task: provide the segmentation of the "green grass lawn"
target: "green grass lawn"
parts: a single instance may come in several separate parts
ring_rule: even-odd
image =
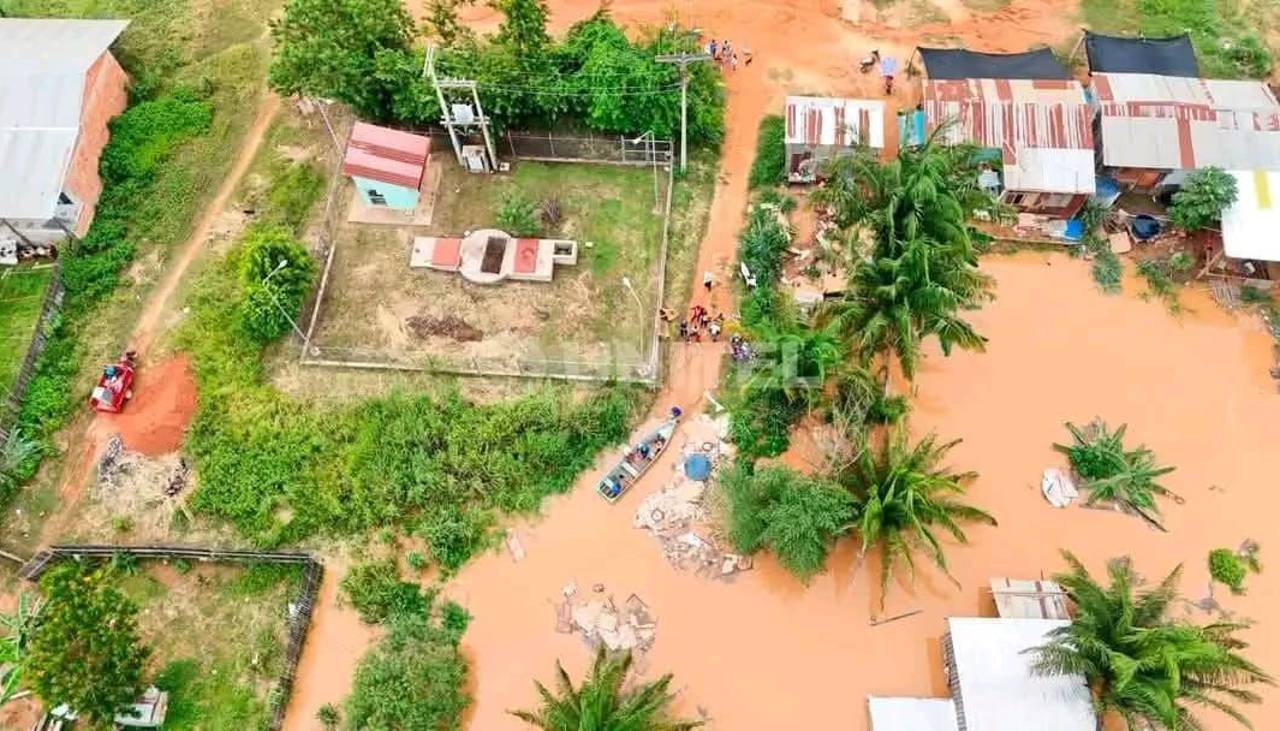
[[[9,390],[26,354],[36,327],[46,288],[53,270],[48,267],[19,266],[21,267],[0,269],[0,395]]]
[[[287,638],[287,602],[296,595],[301,579],[301,567],[262,564],[249,566],[198,564],[175,571],[173,566],[144,561],[138,573],[121,579],[122,589],[140,608],[139,624],[144,640],[154,652],[146,679],[170,693],[169,710],[164,728],[168,731],[235,731],[264,728],[270,717],[270,698],[282,669]]]

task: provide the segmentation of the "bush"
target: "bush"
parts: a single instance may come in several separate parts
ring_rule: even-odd
[[[169,157],[178,144],[207,130],[212,120],[212,105],[198,99],[191,90],[179,89],[170,96],[135,104],[110,123],[110,141],[103,151],[99,165],[104,185],[149,181],[161,163]]]
[[[291,319],[296,316],[310,289],[315,273],[315,264],[306,248],[292,236],[289,229],[279,226],[261,226],[252,228],[246,235],[240,257],[240,278],[245,294],[241,307],[241,325],[253,340],[265,343],[276,339],[293,329]]]
[[[388,634],[362,659],[357,667],[351,693],[344,704],[348,728],[363,731],[397,731],[404,729],[456,730],[460,728],[462,715],[469,703],[466,686],[468,667],[458,648],[461,635],[456,626],[445,628],[434,618],[417,616],[400,619],[393,623]]]
[[[1247,540],[1238,552],[1225,548],[1214,549],[1209,553],[1208,564],[1212,579],[1227,586],[1233,594],[1240,595],[1245,593],[1244,581],[1249,573],[1260,573],[1261,566],[1257,556],[1259,549],[1258,543]]]
[[[341,724],[341,715],[339,709],[332,704],[325,703],[317,711],[316,716],[324,731],[337,731]]]
[[[767,467],[755,470],[746,462],[738,461],[721,477],[720,484],[727,501],[729,536],[738,552],[749,554],[766,547],[797,579],[806,580],[822,570],[834,541],[846,528],[852,518],[854,505],[849,493],[837,485],[803,475],[782,467]]]
[[[418,532],[428,543],[431,556],[445,571],[450,573],[457,570],[473,555],[489,545],[492,516],[485,510],[465,510],[453,504],[431,513],[421,522]]]
[[[1222,211],[1234,203],[1237,196],[1237,185],[1234,177],[1218,168],[1210,167],[1197,170],[1189,175],[1178,192],[1174,194],[1168,213],[1173,223],[1184,230],[1193,231],[1208,227],[1220,219]]]
[[[1113,502],[1132,510],[1154,523],[1157,510],[1155,496],[1172,496],[1171,492],[1157,482],[1157,478],[1173,471],[1174,467],[1158,467],[1152,450],[1141,445],[1131,450],[1126,448],[1123,442],[1126,425],[1112,431],[1099,418],[1082,429],[1070,423],[1065,424],[1074,441],[1069,445],[1055,444],[1053,448],[1067,456],[1072,468],[1083,481],[1083,485],[1090,493],[1085,505],[1091,505],[1101,502]]]
[[[417,584],[401,581],[394,559],[386,559],[362,562],[352,567],[341,582],[341,588],[364,622],[371,624],[379,624],[402,617],[425,616],[429,606],[429,601]]]
[[[749,186],[754,189],[778,186],[786,183],[785,120],[779,115],[770,115],[762,119],[759,127],[755,159],[752,165],[749,178]]]
[[[537,205],[517,193],[510,193],[505,196],[495,217],[497,227],[510,234],[517,237],[529,237],[538,235],[541,227]]]

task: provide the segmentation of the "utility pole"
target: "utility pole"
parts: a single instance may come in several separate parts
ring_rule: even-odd
[[[681,171],[684,172],[687,168],[687,92],[689,77],[688,65],[692,63],[712,60],[710,54],[701,53],[682,53],[656,56],[655,61],[662,63],[671,63],[679,66],[681,79]]]
[[[465,131],[474,126],[479,126],[484,139],[487,156],[486,168],[490,173],[497,169],[497,157],[489,127],[489,121],[484,114],[475,81],[443,78],[437,76],[434,64],[436,49],[433,44],[426,49],[423,73],[431,81],[441,108],[441,123],[448,131],[458,164],[466,168],[458,132],[459,127]],[[459,90],[469,90],[475,115],[474,119],[459,119],[446,99],[445,90]]]

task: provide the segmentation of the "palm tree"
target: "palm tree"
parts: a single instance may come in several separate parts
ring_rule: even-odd
[[[820,395],[830,373],[841,365],[845,358],[837,327],[830,323],[807,322],[793,311],[783,311],[775,318],[759,323],[754,334],[757,351],[762,357],[753,362],[753,370],[747,382],[748,390],[782,390],[790,401],[802,396],[807,406],[811,407]]]
[[[832,163],[826,187],[814,193],[815,199],[834,213],[837,222],[844,226],[869,225],[874,235],[865,251],[852,251],[852,285],[848,295],[833,306],[831,315],[840,322],[853,350],[866,362],[883,356],[888,389],[888,360],[896,357],[908,378],[914,377],[921,340],[934,335],[947,355],[955,347],[982,351],[985,341],[959,314],[979,307],[990,298],[991,279],[978,270],[974,232],[967,222],[974,211],[991,199],[977,187],[972,148],[945,146],[938,141],[939,129],[922,147],[901,149],[896,159],[884,165],[866,155],[845,156]]]
[[[1273,684],[1272,678],[1237,652],[1248,646],[1234,635],[1243,625],[1221,622],[1201,626],[1167,617],[1168,608],[1176,599],[1181,567],[1177,567],[1153,588],[1142,589],[1128,558],[1114,559],[1107,564],[1109,587],[1098,584],[1073,554],[1062,552],[1071,571],[1054,577],[1075,604],[1075,617],[1070,624],[1051,631],[1048,644],[1033,649],[1035,671],[1044,674],[1080,674],[1085,676],[1099,714],[1116,713],[1130,730],[1198,731],[1203,726],[1190,710],[1198,705],[1217,709],[1248,728],[1253,727],[1235,705],[1257,703],[1260,696],[1245,687],[1259,683]]]
[[[904,562],[915,576],[915,550],[923,550],[937,567],[953,580],[948,568],[943,548],[936,533],[940,528],[962,544],[968,541],[960,523],[975,522],[997,525],[994,517],[982,510],[958,501],[965,491],[965,484],[977,475],[973,472],[958,473],[938,465],[959,440],[940,444],[932,434],[911,446],[905,429],[895,427],[879,447],[863,450],[852,463],[837,472],[837,479],[849,489],[854,499],[854,529],[861,534],[863,553],[873,544],[880,546],[882,557],[880,582],[882,607],[893,570],[899,561]]]
[[[39,442],[26,437],[19,429],[15,428],[9,433],[8,438],[0,448],[0,502],[6,496],[15,492],[22,481],[22,471],[28,464],[32,460],[40,454],[42,448]]]
[[[602,646],[598,651],[588,676],[581,686],[576,689],[560,663],[556,665],[558,695],[554,695],[540,683],[535,683],[542,701],[537,711],[510,711],[513,715],[544,731],[687,731],[701,726],[702,722],[673,720],[667,715],[667,707],[675,696],[667,691],[673,676],[668,674],[651,683],[644,683],[624,692],[623,686],[632,664],[631,652],[614,655],[607,654]]]
[[[31,594],[24,592],[18,596],[18,603],[13,615],[0,615],[0,628],[4,629],[5,635],[0,638],[0,707],[17,696],[22,667],[35,618],[39,610],[40,605],[38,600],[33,600]]]
[[[1132,450],[1125,449],[1123,439],[1128,425],[1122,425],[1112,433],[1099,418],[1082,429],[1069,422],[1065,425],[1074,440],[1070,445],[1054,444],[1054,448],[1068,457],[1072,467],[1089,491],[1086,505],[1110,502],[1116,503],[1136,513],[1158,527],[1156,496],[1179,498],[1155,480],[1173,471],[1174,466],[1158,467],[1154,452],[1142,445]]]

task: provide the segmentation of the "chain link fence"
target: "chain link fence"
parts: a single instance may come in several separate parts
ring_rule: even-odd
[[[498,152],[506,152],[511,158],[525,160],[557,162],[576,162],[642,166],[651,165],[669,165],[673,159],[674,147],[670,140],[653,139],[647,136],[639,138],[628,138],[623,136],[577,135],[566,135],[549,132],[525,132],[507,131],[501,140],[505,141],[505,150],[501,144]]]

